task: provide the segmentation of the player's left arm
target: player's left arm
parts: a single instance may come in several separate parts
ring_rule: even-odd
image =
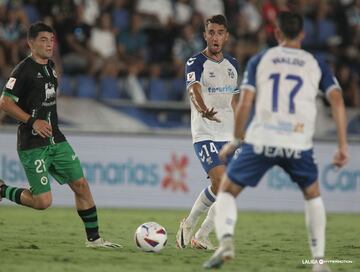
[[[347,122],[346,117],[346,113],[342,93],[341,88],[338,82],[329,68],[323,60],[318,60],[319,67],[321,72],[321,76],[319,84],[319,89],[326,95],[329,102],[331,106],[332,115],[336,125],[337,130],[338,142],[338,149],[335,154],[333,160],[333,165],[337,167],[341,167],[345,165],[348,161],[348,148],[346,128]]]
[[[337,130],[338,145],[338,149],[334,156],[333,163],[335,166],[340,167],[344,166],[348,162],[349,156],[348,152],[347,133],[346,129],[347,121],[346,114],[343,97],[340,89],[336,88],[328,93],[327,97],[331,107],[332,116],[335,122]]]

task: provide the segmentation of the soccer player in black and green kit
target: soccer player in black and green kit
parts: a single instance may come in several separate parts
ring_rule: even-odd
[[[18,204],[41,210],[48,208],[52,202],[52,197],[49,179],[49,174],[61,184],[68,184],[75,195],[76,206],[79,215],[83,221],[86,229],[87,239],[85,243],[86,247],[103,248],[118,248],[120,245],[106,241],[99,236],[97,214],[96,207],[88,183],[85,178],[78,158],[64,136],[59,129],[56,105],[57,77],[55,71],[54,64],[51,59],[53,53],[54,39],[54,32],[52,28],[41,21],[30,26],[28,33],[28,43],[32,53],[17,65],[13,71],[3,91],[0,101],[0,109],[19,121],[17,144],[18,155],[23,166],[30,185],[30,190],[26,189],[7,186],[4,181],[0,179],[0,198],[6,198]]]

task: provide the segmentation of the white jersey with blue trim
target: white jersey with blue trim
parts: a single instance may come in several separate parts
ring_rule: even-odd
[[[191,104],[191,124],[192,138],[194,143],[206,140],[219,141],[229,141],[233,138],[234,122],[234,113],[231,104],[232,98],[234,94],[239,93],[238,82],[238,74],[239,66],[237,60],[227,55],[219,62],[212,60],[201,53],[192,57],[187,61],[185,74],[187,89],[194,83],[198,83],[201,85],[202,95],[205,104],[209,109],[213,108],[218,113],[214,115],[222,121],[220,123],[204,118],[196,109],[192,102]]]
[[[313,55],[304,50],[285,47],[277,46],[256,55],[249,60],[241,86],[241,90],[245,89],[252,90],[256,93],[255,114],[246,132],[245,142],[256,145],[281,147],[304,150],[309,149],[313,146],[312,140],[315,128],[316,108],[316,97],[318,90],[326,94],[336,88],[340,89],[339,84],[324,62],[316,59]]]

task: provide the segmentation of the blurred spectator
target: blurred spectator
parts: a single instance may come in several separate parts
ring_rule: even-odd
[[[9,8],[5,14],[5,18],[0,25],[0,41],[6,58],[7,56],[7,61],[10,65],[14,65],[20,61],[19,50],[19,46],[18,41],[25,36],[28,23],[26,18],[24,18],[24,13],[21,8],[17,6],[13,8]]]
[[[149,76],[150,76],[147,90],[148,96],[150,101],[167,101],[169,100],[169,96],[168,92],[170,92],[170,91],[167,87],[164,80],[162,79],[161,78],[161,66],[158,64],[153,63],[150,67]]]
[[[138,0],[137,3],[136,11],[142,15],[147,19],[149,19],[149,23],[153,24],[157,24],[159,23],[163,26],[167,25],[172,18],[174,18],[174,11],[173,9],[171,0],[151,0],[153,1],[145,0]]]
[[[325,60],[330,59],[331,55],[329,49],[340,45],[341,39],[337,32],[336,26],[334,22],[330,20],[330,15],[333,11],[331,6],[329,5],[328,1],[319,0],[315,5],[313,10],[314,14],[311,18],[311,16],[307,17],[304,24],[305,38],[303,42],[303,46],[305,49],[310,51],[319,57]]]
[[[176,0],[174,10],[175,8],[175,23],[181,25],[185,24],[189,22],[193,12],[192,6],[191,8],[190,4],[190,0]]]
[[[197,33],[201,33],[201,35],[204,31],[204,19],[200,12],[194,12],[192,15],[190,22],[196,34]]]
[[[112,25],[111,15],[107,13],[102,13],[98,19],[97,25],[93,29],[92,27],[89,43],[90,47],[100,58],[102,62],[109,58],[114,58],[116,54],[117,48],[116,44],[115,31]]]
[[[205,19],[213,15],[220,14],[224,15],[225,13],[225,9],[224,4],[222,0],[194,0],[193,2],[195,11],[200,13]]]
[[[356,0],[350,7],[347,13],[347,19],[351,30],[351,37],[348,45],[345,52],[345,56],[348,63],[351,68],[355,74],[360,75],[360,0]]]
[[[83,13],[83,5],[77,5],[75,9],[75,14],[60,20],[56,26],[57,34],[59,39],[60,51],[64,72],[69,74],[90,72],[88,73],[94,73],[93,64],[96,55],[90,48],[89,44],[91,33],[91,26],[84,22]]]
[[[346,106],[355,107],[360,107],[360,89],[359,82],[360,84],[360,79],[359,75],[351,71],[348,65],[347,65],[343,63],[341,64],[340,64],[337,70],[336,76],[339,82],[339,83],[343,90],[343,92],[345,103]]]
[[[255,0],[247,0],[246,2],[241,9],[240,16],[242,18],[243,18],[247,25],[247,30],[249,33],[254,34],[258,32],[259,31],[262,24],[262,18],[260,13],[256,5],[256,3],[259,1]]]
[[[119,32],[118,41],[118,48],[120,59],[123,61],[125,66],[124,69],[127,69],[127,77],[125,83],[127,87],[129,97],[134,101],[138,103],[143,103],[147,100],[143,88],[139,82],[138,75],[144,70],[146,57],[147,57],[146,45],[147,45],[146,35],[142,29],[142,18],[139,14],[135,13],[131,16],[130,28],[127,30]]]
[[[200,52],[204,47],[203,38],[196,33],[194,31],[191,25],[188,24],[183,27],[181,32],[181,36],[175,40],[173,48],[173,54],[175,63],[178,68],[176,69],[183,69],[184,65],[188,58],[189,58],[195,54]]]
[[[146,49],[147,41],[147,37],[145,33],[142,28],[142,19],[140,15],[135,12],[131,17],[130,28],[119,32],[118,39],[118,44],[120,56],[125,59],[131,58],[135,58],[144,60],[147,55]]]
[[[129,10],[127,6],[128,4],[127,0],[115,0],[114,3],[114,7],[112,11],[112,16],[114,28],[115,27],[119,33],[120,30],[120,32],[128,28],[129,24],[130,14]]]
[[[94,26],[98,17],[100,16],[100,10],[99,5],[97,0],[82,0],[81,3],[83,7],[83,17],[84,23],[85,23],[91,26]]]
[[[25,2],[23,7],[28,21],[30,24],[35,23],[35,22],[40,20],[40,15],[39,11],[36,6],[36,0],[29,0],[27,1],[23,1]]]
[[[279,11],[287,10],[286,1],[287,0],[265,0],[263,5],[262,8],[262,16],[264,20],[265,26],[264,25],[267,39],[267,43],[269,46],[273,46],[277,44],[276,40],[275,39],[274,32],[276,25],[276,18]]]
[[[54,60],[57,64],[60,77],[62,65],[57,63],[62,61],[64,74],[76,88],[76,78],[74,74],[81,73],[97,82],[106,82],[108,89],[120,82],[121,89],[125,89],[128,97],[137,103],[146,103],[145,89],[150,100],[159,100],[163,99],[178,100],[184,97],[188,101],[184,83],[184,61],[202,49],[203,24],[206,17],[216,14],[226,14],[229,23],[230,39],[225,49],[237,57],[242,70],[251,56],[263,49],[276,44],[273,33],[276,21],[276,16],[279,11],[288,9],[299,12],[305,16],[304,26],[306,35],[303,45],[307,49],[331,62],[342,86],[347,106],[360,107],[359,97],[360,53],[360,0],[151,0],[54,0],[50,1],[34,0],[0,0],[0,78],[0,82],[4,82],[14,65],[29,53],[25,32],[28,24],[40,19],[55,27],[56,33]],[[118,98],[120,93],[110,92],[110,96]]]

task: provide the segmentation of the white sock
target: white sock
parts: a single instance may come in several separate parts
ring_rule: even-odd
[[[224,235],[234,235],[234,231],[237,218],[237,211],[236,202],[234,196],[226,192],[222,192],[218,194],[215,207],[215,224],[216,234],[219,241],[223,238]]]
[[[196,232],[195,237],[197,239],[200,237],[208,237],[210,233],[214,228],[215,221],[215,217],[216,211],[215,212],[216,207],[216,203],[217,202],[213,203],[209,209],[206,217],[198,231]]]
[[[211,191],[211,186],[210,186],[206,188],[200,193],[193,206],[190,213],[186,219],[187,224],[196,225],[199,218],[201,214],[207,212],[210,206],[214,203],[216,199],[216,195]]]
[[[324,257],[325,253],[325,237],[326,219],[326,215],[324,205],[321,196],[313,199],[305,200],[305,220],[308,232],[310,246],[313,258],[319,258]]]

